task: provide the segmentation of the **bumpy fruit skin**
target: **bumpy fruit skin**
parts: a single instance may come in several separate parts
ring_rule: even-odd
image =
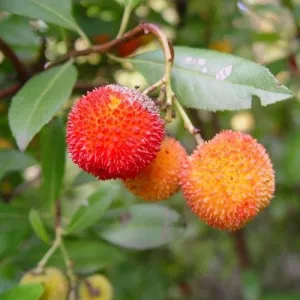
[[[112,300],[113,298],[113,290],[112,286],[110,282],[105,276],[97,274],[96,274],[89,277],[85,280],[80,283],[79,290],[79,299],[82,300]]]
[[[51,268],[46,268],[42,274],[36,274],[32,271],[25,274],[21,279],[20,284],[35,283],[39,283],[43,284],[44,288],[44,292],[40,300],[66,300],[68,292],[68,282],[65,276],[60,270],[56,268],[50,267]]]
[[[187,154],[185,150],[178,141],[170,137],[166,137],[163,142],[159,151],[154,161],[153,161],[133,179],[129,179],[124,182],[126,187],[135,195],[147,201],[160,201],[168,198],[178,191],[179,187],[180,172],[187,158]]]
[[[67,142],[70,155],[73,161],[84,170],[92,174],[100,179],[114,179],[118,178],[125,179],[134,177],[154,159],[159,149],[164,136],[164,124],[159,114],[157,107],[149,97],[129,88],[116,85],[104,85],[90,92],[75,103],[69,115],[67,126]]]
[[[275,177],[273,167],[265,148],[249,135],[242,133],[228,130],[216,135],[211,141],[199,146],[189,158],[187,164],[183,167],[181,183],[184,196],[193,213],[209,225],[215,228],[220,229],[233,231],[242,227],[260,211],[268,205],[273,195],[275,188]]]

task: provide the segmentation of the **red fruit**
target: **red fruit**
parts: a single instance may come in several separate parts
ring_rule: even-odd
[[[201,219],[209,225],[215,228],[230,230],[237,230],[243,226],[269,204],[275,189],[275,178],[272,164],[264,147],[249,135],[242,133],[229,130],[222,132],[214,137],[211,141],[199,146],[189,158],[188,163],[184,166],[181,183],[183,192],[188,204],[193,212]]]
[[[157,108],[153,102],[149,97],[129,88],[111,84],[99,87],[81,98],[73,107],[68,117],[67,130],[67,142],[70,155],[73,161],[84,170],[92,174],[100,179],[114,179],[118,178],[125,179],[134,177],[154,159],[159,149],[164,136],[164,123],[160,116]]]

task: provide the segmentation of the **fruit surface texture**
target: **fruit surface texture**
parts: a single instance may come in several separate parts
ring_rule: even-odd
[[[268,205],[274,193],[275,187],[275,177],[273,167],[265,148],[249,135],[243,133],[227,130],[218,134],[210,141],[198,146],[194,152],[189,158],[183,169],[181,183],[184,196],[193,213],[206,223],[214,228],[233,231],[242,227],[250,220]]]
[[[80,283],[79,290],[79,299],[82,300],[112,300],[113,298],[113,289],[111,284],[109,280],[104,276],[99,274],[96,274],[89,277],[85,280]]]
[[[157,201],[164,200],[168,198],[178,191],[179,187],[180,172],[187,158],[187,155],[185,150],[178,141],[170,137],[166,137],[163,142],[159,151],[154,161],[137,175],[135,178],[126,180],[125,185],[132,193],[141,198],[148,201]]]
[[[68,292],[68,282],[64,274],[60,270],[56,268],[51,267],[45,269],[42,274],[37,274],[32,271],[27,272],[21,279],[20,284],[33,283],[41,283],[44,287],[44,292],[40,300],[66,300]]]
[[[153,101],[147,96],[142,94],[138,91],[117,85],[106,85],[98,88],[89,93],[78,100],[73,107],[69,115],[67,126],[67,142],[70,155],[73,161],[84,170],[92,174],[100,179],[114,179],[118,178],[125,179],[134,177],[151,162],[155,158],[164,137],[164,123],[160,116],[157,108]]]

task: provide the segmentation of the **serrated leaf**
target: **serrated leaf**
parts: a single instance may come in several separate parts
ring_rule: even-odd
[[[0,181],[6,172],[17,171],[22,170],[33,165],[37,163],[34,158],[24,153],[11,149],[2,149],[4,150],[0,150]]]
[[[13,97],[11,106],[9,112],[9,119],[10,127],[16,139],[18,145],[21,150],[25,150],[31,140],[34,136],[55,114],[69,97],[76,80],[77,72],[71,61],[70,61],[61,66],[56,67],[35,76],[27,82],[17,94]]]
[[[113,200],[117,194],[117,189],[112,189],[108,191],[107,189],[101,188],[90,196],[86,202],[80,207],[72,217],[69,225],[66,230],[67,234],[79,232],[95,224],[108,209],[110,206]]]
[[[41,219],[39,214],[37,210],[32,209],[29,214],[29,220],[34,232],[38,238],[39,238],[47,244],[50,244],[50,239],[47,231],[44,224]]]
[[[65,165],[65,153],[66,149],[65,136],[65,129],[61,119],[57,119],[52,122],[44,129],[42,133],[41,146],[41,153],[42,161],[41,159],[43,178],[43,197],[44,201],[48,204],[53,204],[58,198],[60,194],[64,173]]]
[[[127,208],[111,211],[108,218],[110,225],[105,224],[105,229],[99,228],[99,235],[104,239],[116,245],[127,248],[136,249],[149,249],[159,247],[180,237],[184,230],[184,226],[180,221],[180,215],[175,211],[163,206],[154,204],[136,204]]]
[[[15,287],[1,294],[0,295],[0,299],[3,300],[16,300],[20,299],[25,300],[36,300],[40,299],[41,295],[43,294],[44,288],[41,284],[33,283],[29,283],[31,284],[23,284]]]
[[[231,55],[210,50],[198,49],[183,47],[175,47],[175,59],[172,74],[172,86],[180,102],[184,105],[188,107],[213,111],[222,110],[234,110],[251,108],[252,96],[258,96],[264,106],[293,97],[292,93],[285,87],[279,84],[269,70],[262,66],[249,60]],[[155,51],[147,52],[128,59],[139,72],[142,73],[150,84],[154,83],[162,77],[164,72],[164,57],[162,51],[157,50]]]
[[[21,0],[23,1],[15,0],[0,0],[0,10],[1,10],[19,15],[25,16],[36,19],[40,19],[46,22],[48,22],[76,31],[80,32],[80,29],[76,23],[71,13],[71,0]]]

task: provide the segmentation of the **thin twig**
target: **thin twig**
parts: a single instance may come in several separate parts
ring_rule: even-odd
[[[0,99],[5,99],[3,98],[9,97],[15,94],[22,86],[23,85],[19,83],[15,83],[17,84],[12,85],[7,88],[5,88],[1,90],[0,91]]]
[[[204,144],[204,141],[200,134],[200,130],[196,128],[195,128],[190,119],[183,108],[180,104],[176,98],[174,101],[174,103],[176,108],[178,112],[182,118],[184,123],[184,126],[189,133],[193,135],[197,143],[200,145]]]
[[[61,236],[58,234],[57,233],[54,241],[52,245],[46,253],[38,263],[36,269],[35,268],[36,273],[42,273],[44,268],[48,261],[51,257],[56,251],[59,247],[61,242]]]
[[[34,73],[42,71],[45,64],[47,60],[46,57],[45,53],[47,44],[45,36],[41,38],[41,43],[38,55],[35,63],[33,64],[32,69]]]
[[[18,75],[18,78],[20,82],[25,82],[28,78],[29,76],[27,68],[17,56],[10,46],[1,38],[0,39],[0,49],[4,55],[12,64]]]
[[[76,277],[73,271],[73,263],[70,258],[68,254],[67,250],[64,244],[63,240],[61,240],[60,247],[61,253],[62,253],[68,276],[70,281],[71,290],[75,290],[76,288]]]
[[[125,5],[125,9],[123,15],[121,23],[119,30],[119,31],[116,38],[118,39],[119,38],[123,35],[126,30],[129,20],[132,9],[132,0],[130,0],[128,4]]]
[[[139,36],[144,35],[144,29],[143,27],[142,29],[141,24],[126,33],[120,38],[109,41],[100,45],[95,45],[86,49],[82,50],[76,50],[72,51],[61,57],[61,58],[54,62],[46,64],[44,68],[47,69],[52,67],[63,63],[71,58],[74,58],[88,55],[92,53],[106,53],[120,44],[126,41],[132,40],[133,39]]]
[[[239,265],[242,271],[252,267],[250,266],[252,265],[251,261],[247,246],[243,229],[241,229],[233,233],[232,234],[234,239],[237,256],[239,261]]]
[[[150,93],[158,87],[165,85],[166,93],[166,102],[167,108],[165,120],[168,122],[172,122],[172,111],[173,103],[175,95],[172,89],[171,84],[171,74],[174,58],[174,50],[172,45],[169,41],[164,33],[157,25],[149,23],[142,23],[138,26],[140,26],[144,29],[145,33],[150,32],[157,37],[163,49],[164,54],[165,58],[165,70],[163,78],[162,78],[147,89],[143,93]]]

